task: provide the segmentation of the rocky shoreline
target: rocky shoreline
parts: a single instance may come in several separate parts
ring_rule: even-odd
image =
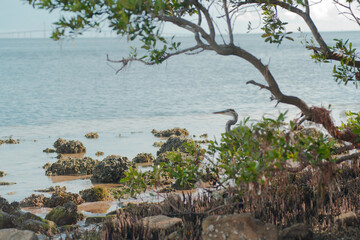
[[[184,189],[191,189],[165,179],[161,179],[162,187],[156,190],[163,200],[156,203],[126,201],[129,195],[123,193],[129,187],[121,182],[127,171],[138,168],[142,164],[157,166],[169,162],[168,154],[175,150],[185,159],[196,162],[183,146],[192,142],[186,129],[175,128],[162,131],[153,130],[152,133],[163,140],[161,144],[155,144],[159,149],[155,157],[149,153],[139,153],[131,161],[126,157],[115,155],[108,155],[100,161],[86,156],[86,148],[82,142],[74,140],[57,139],[54,144],[54,149],[48,148],[43,151],[47,153],[58,153],[58,160],[44,165],[44,174],[48,176],[74,176],[90,178],[93,186],[78,193],[68,192],[65,187],[55,186],[45,189],[34,190],[37,192],[19,202],[9,202],[0,196],[0,239],[155,239],[237,239],[242,236],[246,239],[327,239],[354,231],[359,225],[358,213],[348,209],[333,219],[336,229],[324,229],[314,231],[314,227],[301,221],[290,224],[292,211],[301,208],[297,201],[288,197],[299,191],[296,187],[287,189],[282,192],[274,189],[271,206],[283,206],[275,210],[270,208],[269,202],[264,201],[252,202],[231,188],[226,190],[210,188],[213,175],[205,177],[193,186],[206,191],[184,193]],[[203,159],[206,151],[199,146],[196,155],[199,159]],[[207,135],[203,134],[196,144],[207,142]],[[302,179],[293,180],[295,185],[309,178],[305,173]],[[115,210],[108,212],[115,203]],[[5,176],[5,172],[0,172],[0,177]],[[96,140],[98,137],[86,137]],[[276,220],[270,218],[272,213]],[[278,222],[280,217],[284,223]],[[360,237],[359,233],[354,234]]]

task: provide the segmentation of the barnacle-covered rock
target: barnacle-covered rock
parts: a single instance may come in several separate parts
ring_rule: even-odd
[[[189,136],[189,133],[187,129],[183,128],[179,128],[175,127],[177,128],[170,129],[159,131],[158,131],[154,129],[152,131],[153,135],[157,137],[169,137],[173,135],[180,136],[185,136],[183,137]]]
[[[91,139],[95,139],[99,138],[99,136],[97,132],[90,132],[86,134],[85,133],[85,137]]]
[[[43,194],[32,194],[32,195],[24,199],[20,202],[20,206],[23,207],[37,207],[42,208],[40,207],[45,207],[45,203],[47,202],[49,198],[44,196]]]
[[[110,192],[106,187],[100,186],[96,186],[89,189],[86,189],[80,192],[81,197],[87,202],[92,202],[101,201],[112,200],[113,198]]]
[[[7,144],[17,144],[21,141],[19,139],[17,140],[10,138],[8,140],[7,138],[4,142]]]
[[[52,211],[47,214],[45,218],[46,219],[54,222],[59,226],[76,224],[78,220],[82,220],[86,217],[81,213],[78,213],[77,205],[73,202],[67,202],[62,206],[58,206],[52,209]]]
[[[130,168],[131,164],[127,157],[122,157],[118,155],[110,155],[94,167],[93,171],[93,175],[91,179],[91,181],[101,183],[118,183],[121,179],[125,177],[125,172]]]
[[[26,198],[20,202],[20,206],[23,207],[48,207],[52,208],[58,206],[60,206],[67,202],[71,201],[78,205],[84,202],[84,201],[79,194],[62,191],[64,190],[60,188],[61,189],[59,189],[53,193],[51,197],[46,197],[42,194],[32,194],[30,197]]]
[[[136,157],[132,159],[132,162],[137,163],[152,163],[155,159],[155,157],[150,153],[138,153]]]
[[[81,153],[86,152],[86,149],[83,144],[79,141],[70,140],[68,141],[64,139],[60,138],[55,141],[54,146],[56,150],[57,153],[63,153],[67,154],[72,153]]]
[[[46,171],[46,175],[48,176],[65,175],[88,175],[92,174],[93,168],[100,162],[99,160],[95,160],[89,157],[85,157],[83,158],[61,158],[56,162],[52,164],[47,163],[42,167],[47,170]]]
[[[103,156],[104,154],[104,152],[98,151],[94,154],[99,157],[99,156]]]
[[[43,152],[48,153],[53,153],[57,151],[55,149],[47,148],[43,150]]]
[[[190,143],[191,141],[191,139],[179,136],[171,136],[161,147],[157,152],[157,156],[158,156],[163,153],[170,151],[179,149],[179,151],[183,152],[185,151],[185,147],[182,145],[185,143]]]

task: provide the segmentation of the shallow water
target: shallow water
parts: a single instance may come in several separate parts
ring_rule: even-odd
[[[264,114],[276,116],[278,112],[288,110],[290,119],[300,112],[293,107],[280,104],[276,109],[275,103],[269,101],[270,94],[253,86],[244,85],[247,80],[262,80],[261,76],[247,63],[237,58],[219,56],[209,51],[195,56],[181,56],[171,59],[163,65],[150,67],[135,63],[117,75],[106,62],[107,52],[113,58],[120,58],[127,55],[128,43],[115,39],[79,39],[64,42],[60,44],[47,39],[0,39],[0,138],[4,139],[11,135],[14,139],[20,139],[20,144],[12,145],[4,144],[0,146],[0,169],[8,174],[0,180],[6,182],[16,182],[16,185],[0,186],[0,195],[11,201],[15,200],[19,201],[40,189],[55,185],[66,186],[69,191],[76,192],[91,186],[90,179],[79,179],[70,181],[56,182],[46,175],[42,167],[46,162],[56,162],[55,154],[46,154],[41,150],[50,147],[58,137],[83,141],[87,149],[86,155],[101,160],[108,155],[118,154],[132,159],[138,153],[143,152],[156,153],[157,149],[152,146],[154,141],[160,141],[150,134],[153,128],[159,130],[176,127],[184,127],[197,136],[207,132],[210,138],[219,137],[228,118],[210,113],[232,107],[239,113],[240,119],[249,116],[257,120]],[[302,98],[310,105],[325,106],[332,105],[333,116],[337,123],[344,119],[344,110],[359,111],[360,99],[357,89],[352,86],[340,86],[331,79],[332,64],[316,64],[308,57],[309,53],[299,43],[287,43],[279,47],[264,44],[258,35],[238,35],[235,40],[266,62],[270,64],[270,68],[284,93]],[[352,38],[354,47],[360,47],[360,35],[356,32],[347,32],[340,35]],[[86,139],[84,135],[91,131],[100,133],[99,139]],[[338,35],[333,33],[325,33],[325,37],[330,40]],[[192,38],[183,37],[186,46],[192,43]],[[98,151],[103,151],[105,155],[99,158],[94,155]],[[297,42],[303,38],[296,36]]]

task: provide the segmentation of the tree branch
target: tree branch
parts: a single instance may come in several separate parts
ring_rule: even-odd
[[[321,51],[325,54],[328,50],[328,49],[327,45],[320,34],[316,26],[312,20],[310,16],[310,10],[305,10],[305,12],[302,10],[292,5],[282,1],[278,0],[248,0],[237,3],[239,6],[247,4],[255,4],[253,3],[262,4],[273,4],[279,6],[284,9],[294,13],[303,18],[305,22],[308,26],[312,33],[314,37],[320,46]],[[309,5],[307,5],[306,9],[307,9]]]
[[[231,22],[229,15],[228,7],[227,5],[227,1],[225,0],[223,0],[224,9],[226,18],[226,20],[228,28],[230,43],[230,45],[233,45],[234,41],[233,37],[233,33],[232,29]]]
[[[125,68],[128,64],[128,63],[138,61],[136,62],[140,62],[146,65],[153,65],[156,63],[154,62],[148,62],[142,59],[136,58],[128,58],[120,60],[113,60],[109,58],[108,53],[107,56],[107,61],[113,63],[121,63],[122,65],[117,71],[116,69],[116,74],[118,73]],[[170,53],[166,53],[166,54],[162,59],[161,57],[161,61],[164,61],[173,56],[197,50],[198,49],[202,49],[202,47],[201,45],[197,45],[195,46],[181,50],[176,52]],[[196,54],[201,52],[197,52],[193,54]]]
[[[210,34],[210,40],[213,41],[215,40],[215,29],[213,24],[213,20],[212,20],[208,10],[201,4],[197,1],[195,1],[194,5],[203,13],[207,22],[209,28]]]

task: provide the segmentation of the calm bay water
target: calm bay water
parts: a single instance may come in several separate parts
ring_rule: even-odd
[[[95,158],[95,151],[104,151],[105,155],[116,154],[132,158],[139,152],[150,152],[155,154],[156,150],[151,144],[157,140],[150,133],[152,129],[165,129],[177,126],[189,129],[192,134],[209,133],[210,138],[219,137],[224,128],[227,117],[215,116],[212,112],[234,107],[242,118],[249,116],[256,119],[265,114],[274,116],[280,111],[289,110],[289,116],[294,117],[299,112],[296,108],[281,104],[275,109],[275,102],[269,102],[270,93],[253,86],[248,86],[244,83],[249,80],[263,81],[261,75],[248,63],[238,58],[219,56],[212,52],[206,52],[192,56],[180,55],[159,66],[146,66],[136,62],[115,76],[114,68],[118,66],[106,62],[106,53],[113,59],[127,56],[129,44],[125,41],[118,39],[93,39],[77,39],[60,43],[45,39],[0,39],[0,138],[11,136],[22,141],[19,145],[0,145],[0,169],[9,174],[0,181],[16,182],[16,185],[0,186],[0,195],[11,200],[20,200],[29,195],[36,189],[57,185],[67,186],[68,190],[76,192],[91,185],[90,180],[80,180],[56,183],[45,175],[42,166],[47,162],[56,162],[55,155],[49,155],[42,152],[44,148],[51,147],[56,138],[77,139],[83,142],[88,150],[86,155]],[[294,43],[289,42],[279,47],[264,44],[259,35],[237,35],[235,41],[270,65],[270,69],[277,80],[282,91],[286,94],[298,96],[310,105],[325,106],[332,105],[334,119],[338,122],[344,119],[343,110],[359,111],[360,105],[359,91],[354,86],[339,86],[331,77],[332,64],[314,64],[306,50],[298,43],[305,37],[297,35]],[[332,39],[336,37],[351,38],[355,47],[360,47],[360,34],[356,32],[345,32],[341,33],[324,33],[325,39]],[[88,140],[83,136],[90,131],[99,132],[100,138],[96,140]],[[190,37],[181,37],[185,47],[193,43]]]

